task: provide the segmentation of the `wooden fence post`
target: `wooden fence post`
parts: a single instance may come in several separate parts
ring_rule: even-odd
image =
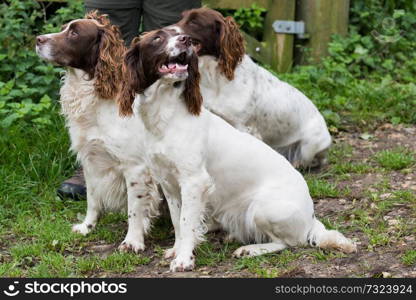
[[[296,20],[301,20],[305,22],[305,30],[309,37],[310,38],[304,41],[299,41],[299,45],[301,45],[311,49],[307,54],[296,48],[296,61],[299,63],[307,63],[307,58],[311,58],[311,62],[316,63],[320,61],[320,59],[328,54],[328,44],[332,35],[335,34],[346,35],[348,31],[348,26],[349,6],[350,0],[296,0],[296,4],[297,8],[296,13]]]
[[[264,37],[263,40],[267,43],[267,47],[269,48],[271,68],[279,72],[286,72],[290,70],[292,66],[293,57],[294,37],[292,34],[276,34],[272,26],[272,25],[275,20],[289,20],[293,21],[295,18],[295,0],[270,0],[267,7],[268,11],[265,21]]]

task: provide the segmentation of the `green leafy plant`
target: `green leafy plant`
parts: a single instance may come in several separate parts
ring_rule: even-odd
[[[340,128],[353,125],[357,127],[373,127],[381,122],[402,123],[416,123],[416,61],[416,32],[414,28],[416,24],[416,5],[415,1],[399,0],[364,0],[366,1],[351,1],[349,34],[345,37],[334,36],[329,46],[329,56],[322,59],[319,65],[296,66],[291,74],[278,74],[281,78],[296,86],[314,101],[330,125]]]
[[[250,7],[246,8],[243,7],[236,10],[220,9],[219,11],[225,16],[232,16],[239,25],[242,30],[251,35],[261,40],[263,32],[264,20],[264,16],[266,12],[266,9],[262,7],[255,3],[253,3]]]
[[[61,25],[71,19],[82,16],[83,10],[82,1],[68,1],[68,5],[60,8],[51,15],[47,15],[38,2],[27,0],[23,1],[11,0],[0,4],[0,109],[1,127],[8,128],[18,121],[42,127],[50,124],[50,113],[57,113],[52,111],[52,99],[57,99],[59,88],[59,79],[62,69],[53,66],[39,59],[35,51],[35,38],[37,34],[57,32]]]
[[[254,32],[254,34],[258,34],[263,27],[264,23],[264,14],[267,10],[254,3],[248,8],[239,8],[234,12],[233,16],[236,21],[241,27],[244,30],[248,32]]]
[[[35,103],[30,99],[25,99],[20,102],[11,102],[7,103],[5,100],[0,100],[0,116],[5,115],[5,117],[1,119],[0,124],[1,127],[6,128],[10,127],[12,123],[16,120],[20,119],[29,120],[41,127],[45,125],[51,124],[49,109],[51,105],[51,100],[49,96],[45,94],[40,100],[39,103]]]

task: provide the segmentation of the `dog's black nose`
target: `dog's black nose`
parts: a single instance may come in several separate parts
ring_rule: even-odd
[[[191,44],[191,40],[190,36],[186,35],[181,35],[178,37],[178,41],[182,44],[186,46],[190,46]]]
[[[36,44],[39,45],[44,44],[48,39],[48,38],[42,35],[41,36],[37,36],[36,39]]]

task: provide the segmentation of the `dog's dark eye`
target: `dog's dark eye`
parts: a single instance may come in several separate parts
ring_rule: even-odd
[[[200,25],[196,22],[194,21],[196,20],[190,20],[189,23],[190,26],[198,26]]]
[[[78,35],[78,33],[76,31],[72,30],[70,30],[69,33],[70,36],[73,37],[77,37]]]

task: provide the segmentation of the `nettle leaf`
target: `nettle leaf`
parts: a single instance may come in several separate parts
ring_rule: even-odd
[[[46,104],[49,105],[51,104],[51,98],[46,94],[40,99],[40,103]]]
[[[9,102],[8,104],[7,102],[7,106],[13,109],[13,108],[16,109],[20,108],[20,107],[23,105],[19,103]]]
[[[16,113],[13,113],[7,116],[7,117],[0,121],[0,126],[4,128],[7,128],[11,126],[13,122],[21,117],[20,115]]]
[[[14,89],[10,91],[8,95],[13,98],[19,98],[23,96],[24,94],[21,90],[17,89]]]
[[[27,105],[26,105],[22,107],[18,110],[17,111],[18,114],[22,116],[29,114],[30,111],[31,113],[32,107],[33,106]]]
[[[406,14],[405,10],[401,9],[397,10],[394,10],[393,17],[395,19],[397,19],[405,15]]]
[[[368,49],[366,49],[362,46],[361,45],[357,45],[354,51],[354,53],[361,55],[362,55],[362,56],[367,54],[368,53]]]
[[[49,65],[39,65],[35,67],[35,70],[41,72],[46,73],[51,69],[47,66]]]
[[[11,80],[9,81],[5,84],[4,85],[0,90],[0,95],[5,95],[9,94],[13,87],[15,82],[13,81],[15,80]]]
[[[389,70],[393,70],[394,68],[394,61],[391,59],[387,59],[382,63],[382,67],[387,69]]]
[[[32,99],[25,98],[27,99],[24,99],[20,102],[24,105],[29,105],[33,104],[33,103]]]
[[[38,117],[40,118],[36,118],[32,120],[35,123],[45,125],[51,125],[52,123],[50,119],[45,117]]]

